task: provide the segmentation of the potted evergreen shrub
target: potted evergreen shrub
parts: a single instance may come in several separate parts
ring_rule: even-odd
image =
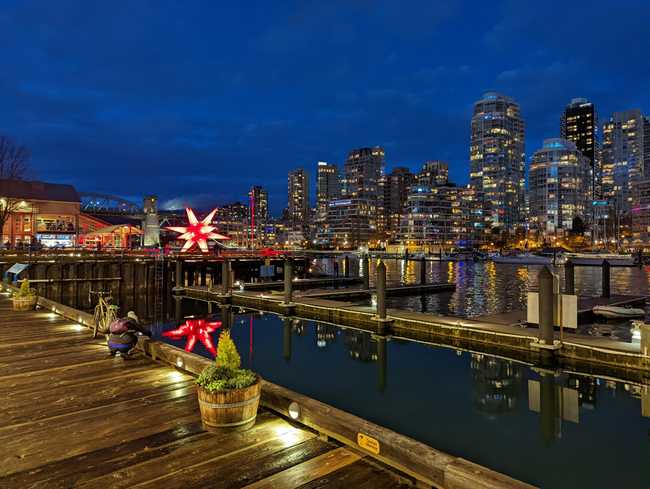
[[[218,354],[215,362],[205,368],[196,380],[201,417],[205,429],[209,431],[243,431],[253,426],[255,422],[259,404],[261,389],[261,378],[255,373],[249,370],[241,369],[241,360],[235,344],[231,337],[229,331],[225,330],[220,334],[218,345]]]
[[[30,282],[26,279],[21,282],[19,290],[15,292],[12,298],[13,306],[13,311],[27,311],[35,309],[38,297],[35,289],[30,288]]]

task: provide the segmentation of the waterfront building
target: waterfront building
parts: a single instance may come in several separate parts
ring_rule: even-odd
[[[319,243],[342,249],[348,249],[366,246],[375,233],[375,229],[372,225],[374,208],[367,199],[355,198],[346,198],[330,201],[328,205],[327,223],[319,237]]]
[[[339,247],[366,246],[371,239],[378,237],[378,229],[380,198],[380,183],[384,168],[384,150],[380,147],[354,149],[350,151],[346,159],[342,184],[342,195],[340,199],[330,200],[328,206],[326,222],[317,238],[317,242],[327,245]]]
[[[615,112],[603,125],[602,160],[602,187],[603,197],[615,210],[615,215],[619,216],[626,213],[632,208],[636,185],[644,178],[645,166],[644,144],[645,120],[638,108],[621,112]]]
[[[577,149],[575,143],[559,138],[545,140],[542,148],[534,153],[529,170],[529,209],[530,226],[538,231],[543,235],[552,235],[563,234],[572,229],[573,219],[579,216],[584,221],[592,190],[590,174],[590,161],[582,152]]]
[[[454,234],[459,229],[454,224],[454,203],[458,203],[459,195],[459,189],[452,184],[432,187],[416,185],[407,196],[404,214],[402,215],[400,233],[400,243],[411,251],[418,251],[435,252],[452,247],[459,237]]]
[[[225,235],[231,238],[230,243],[241,247],[248,246],[251,242],[250,225],[249,221],[250,215],[250,209],[246,204],[239,202],[234,202],[218,207],[213,222],[217,227],[217,232]]]
[[[8,209],[8,217],[2,229],[2,245],[19,246],[37,242],[46,247],[72,247],[78,243],[80,212],[80,199],[79,195],[73,186],[35,181],[9,180],[0,180],[0,206]]]
[[[249,193],[249,218],[251,239],[253,247],[265,244],[265,230],[268,223],[268,192],[261,186],[257,185],[252,187]]]
[[[317,165],[317,196],[316,221],[320,223],[326,221],[328,201],[340,198],[341,192],[341,179],[337,165],[320,161]]]
[[[412,185],[414,185],[416,176],[407,168],[403,167],[396,167],[390,174],[384,175],[380,178],[380,198],[377,212],[378,216],[378,234],[389,241],[395,240],[399,232],[401,215],[403,214],[409,191]]]
[[[486,233],[490,228],[497,227],[512,233],[521,221],[521,213],[524,200],[525,176],[525,147],[524,143],[525,129],[519,106],[513,99],[494,92],[488,92],[480,100],[475,103],[471,123],[470,168],[470,185],[486,203],[485,227]]]
[[[309,200],[309,179],[308,174],[304,169],[300,168],[290,172],[288,176],[288,222],[290,230],[294,232],[307,233],[310,207]]]
[[[574,98],[565,108],[564,112],[562,113],[560,126],[561,130],[561,138],[573,142],[581,153],[588,158],[590,165],[591,189],[591,199],[595,200],[600,198],[600,165],[598,159],[599,150],[597,137],[598,131],[597,114],[593,103],[584,98]]]

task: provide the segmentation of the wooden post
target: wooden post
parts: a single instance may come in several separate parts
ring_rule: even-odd
[[[220,305],[221,312],[221,316],[222,324],[224,328],[229,329],[233,326],[232,306],[225,304]]]
[[[207,283],[207,266],[206,262],[202,262],[201,266],[200,275],[200,286],[205,287],[206,287]]]
[[[420,260],[420,284],[422,285],[426,285],[427,281],[427,273],[426,260],[423,256]]]
[[[539,290],[539,338],[545,345],[553,345],[554,335],[553,325],[554,319],[554,310],[553,305],[554,301],[553,280],[553,276],[546,265],[538,274]]]
[[[640,348],[641,354],[647,357],[650,357],[650,324],[645,324],[640,325],[640,331],[641,335],[640,344]]]
[[[231,279],[231,264],[229,260],[225,259],[222,263],[222,293],[226,295],[231,295],[231,288],[232,284]]]
[[[292,284],[293,276],[293,261],[289,258],[284,261],[284,304],[291,304],[293,296],[293,282]]]
[[[179,256],[176,260],[175,275],[175,285],[176,287],[180,287],[184,286],[183,267],[183,263],[180,257]]]
[[[362,258],[362,264],[363,288],[364,290],[368,290],[370,288],[369,283],[370,273],[370,269],[369,258],[367,254],[364,254]]]
[[[611,266],[608,260],[604,260],[602,264],[602,298],[609,298],[611,295],[610,282]]]
[[[344,277],[346,277],[346,278],[350,277],[350,263],[349,256],[347,255],[345,255],[343,260],[344,270]]]
[[[386,267],[384,263],[380,260],[376,268],[376,286],[377,306],[377,310],[376,314],[378,319],[382,320],[386,319]]]
[[[565,265],[565,293],[571,295],[575,295],[575,267],[570,258]]]
[[[177,296],[174,297],[175,303],[175,320],[179,325],[182,320],[182,298]]]

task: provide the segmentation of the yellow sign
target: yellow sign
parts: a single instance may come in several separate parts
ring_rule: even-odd
[[[380,444],[378,440],[362,433],[357,433],[357,442],[360,447],[376,455],[380,454]]]

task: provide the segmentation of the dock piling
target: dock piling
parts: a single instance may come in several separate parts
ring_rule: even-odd
[[[344,273],[344,277],[348,278],[350,275],[350,263],[349,256],[347,255],[345,255],[343,259]]]
[[[426,285],[427,281],[427,277],[426,260],[423,256],[420,260],[420,284],[422,285]]]
[[[538,277],[539,287],[539,338],[541,342],[547,345],[553,345],[554,337],[553,323],[554,315],[553,305],[554,303],[554,285],[553,283],[554,277],[546,265],[539,273]]]
[[[284,301],[285,305],[292,304],[293,284],[292,282],[293,278],[293,263],[291,259],[286,259],[284,265]]]
[[[611,291],[610,287],[611,283],[610,281],[611,277],[611,266],[608,260],[604,260],[602,264],[602,298],[609,298],[611,295]]]
[[[368,291],[369,287],[369,278],[370,274],[369,263],[369,258],[367,254],[364,254],[362,258],[362,265],[363,285],[363,289]]]
[[[231,295],[231,285],[232,287],[231,278],[231,265],[229,260],[224,260],[222,263],[222,290],[224,295]]]
[[[565,265],[565,293],[571,295],[575,295],[575,267],[572,261],[568,260]]]
[[[376,286],[377,306],[377,310],[376,314],[379,320],[386,320],[386,267],[383,261],[379,261],[376,270]]]

